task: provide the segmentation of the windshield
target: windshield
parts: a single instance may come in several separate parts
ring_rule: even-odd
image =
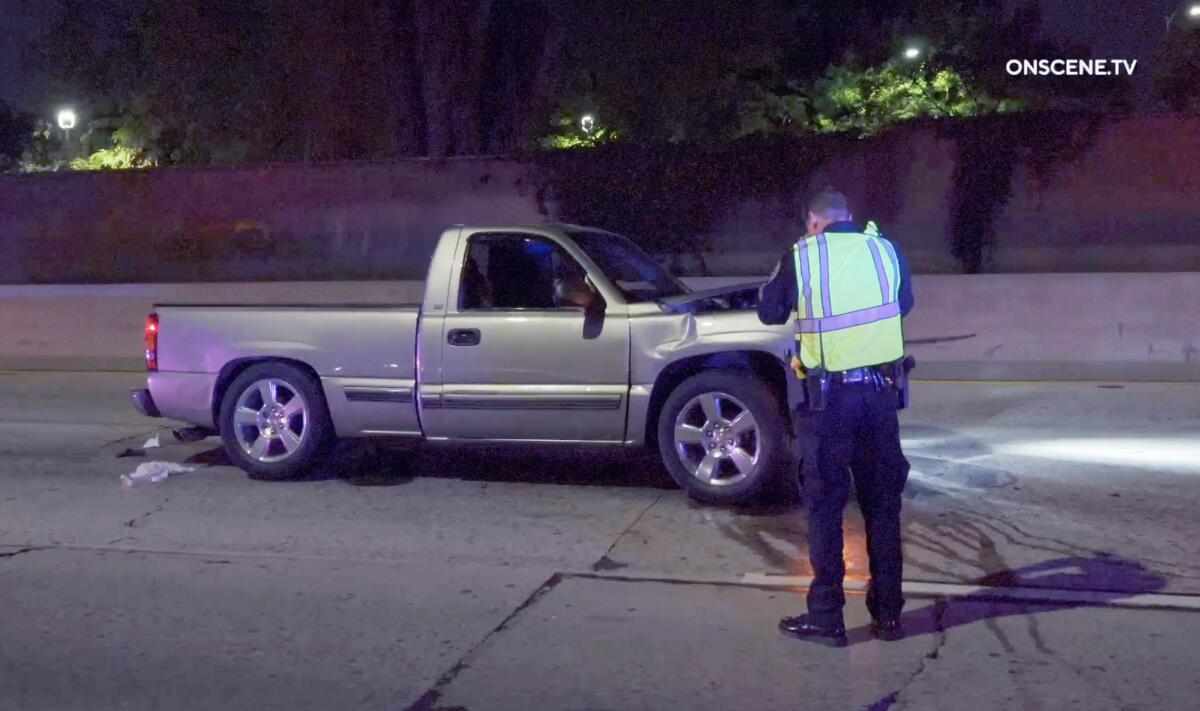
[[[571,231],[567,234],[608,277],[630,303],[647,302],[687,293],[688,289],[656,261],[627,238],[611,233],[584,231]]]

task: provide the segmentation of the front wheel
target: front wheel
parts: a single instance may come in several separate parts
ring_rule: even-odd
[[[659,418],[658,443],[664,463],[675,481],[695,500],[724,505],[740,503],[754,498],[789,465],[786,421],[773,394],[764,382],[742,371],[717,370],[698,374],[681,383],[667,399]]]
[[[271,480],[285,479],[310,469],[324,458],[334,440],[332,423],[320,383],[307,372],[288,363],[268,362],[251,366],[237,376],[225,393],[219,415],[219,429],[227,453],[234,463],[255,478]]]

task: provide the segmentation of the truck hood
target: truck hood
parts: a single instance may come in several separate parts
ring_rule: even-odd
[[[751,343],[760,343],[781,337],[790,342],[792,330],[791,324],[773,326],[764,324],[759,320],[756,311],[760,282],[719,287],[666,298],[657,302],[668,320],[675,320],[676,325],[681,328],[679,341],[710,340],[737,340],[744,337]]]
[[[756,282],[725,286],[692,292],[660,299],[657,303],[665,310],[678,313],[714,310],[725,310],[741,308],[752,308],[757,301],[758,291],[763,282]]]

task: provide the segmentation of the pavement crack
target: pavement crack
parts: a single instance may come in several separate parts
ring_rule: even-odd
[[[446,687],[453,682],[458,675],[470,666],[469,662],[487,643],[491,638],[503,630],[523,612],[541,599],[561,583],[566,578],[563,574],[557,572],[552,575],[494,628],[469,650],[448,670],[437,679],[433,685],[404,711],[456,711],[455,708],[446,708],[438,704]]]
[[[950,602],[944,598],[936,601],[933,610],[936,635],[937,639],[933,647],[922,659],[916,670],[909,677],[897,690],[868,706],[865,711],[888,711],[899,700],[901,695],[925,672],[931,662],[939,658],[947,642],[947,634],[944,622],[946,612]]]
[[[169,499],[169,498],[162,501],[157,507],[140,516],[125,522],[123,525],[127,528],[139,528],[145,526],[150,516],[154,514],[162,511]]]
[[[31,552],[36,549],[32,547],[25,547],[14,551],[4,552],[0,552],[0,559],[5,558],[11,558],[22,554]]]
[[[592,570],[597,572],[601,571],[618,569],[625,566],[627,565],[611,558],[610,555],[623,538],[632,530],[633,530],[646,514],[656,505],[661,501],[663,494],[660,493],[638,514],[630,524],[617,535],[609,547],[597,562],[593,564]]]

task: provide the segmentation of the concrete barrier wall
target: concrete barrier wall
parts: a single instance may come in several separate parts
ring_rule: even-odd
[[[939,379],[1200,380],[1200,273],[1162,274],[1046,274],[918,277],[914,282],[917,308],[905,324],[909,350],[920,360],[920,377]],[[339,282],[0,287],[0,369],[39,369],[140,370],[144,318],[154,302],[173,301],[225,303],[399,303],[420,301],[423,285],[416,281]],[[745,282],[746,277],[688,279],[695,288]]]
[[[536,166],[511,160],[461,159],[370,164],[288,165],[192,168],[0,177],[0,283],[108,283],[421,278],[440,231],[454,223],[517,224],[557,219],[563,210],[539,188]],[[1200,271],[1200,140],[1200,117],[1155,117],[1116,121],[1102,127],[1078,160],[1060,165],[1043,180],[1018,167],[1013,179],[1013,194],[996,221],[995,272]],[[947,239],[948,199],[954,180],[956,144],[928,129],[913,129],[846,145],[798,189],[730,204],[712,227],[711,241],[716,251],[705,259],[711,273],[755,275],[770,272],[778,255],[801,235],[804,198],[810,188],[836,184],[849,194],[859,217],[875,219],[902,246],[915,273],[958,273]]]
[[[423,295],[423,281],[363,282],[290,282],[244,283],[0,286],[0,368],[52,370],[133,370],[141,369],[145,318],[155,303],[258,303],[277,304],[300,303],[419,303]]]
[[[1200,380],[1200,273],[1115,274],[1035,274],[921,277],[913,280],[917,306],[906,324],[906,339],[910,341],[909,351],[929,366],[920,373],[940,378],[1005,379]]]
[[[997,219],[992,271],[1006,273],[1200,271],[1200,139],[1200,118],[1179,116],[1143,118],[1113,122],[1101,128],[1087,149],[1075,160],[1059,164],[1045,180],[1018,165],[1012,180],[1012,194]],[[816,172],[808,181],[809,190],[835,184],[847,193],[859,218],[876,220],[902,248],[913,270],[924,275],[961,272],[948,248],[949,197],[956,164],[956,143],[927,130],[913,130],[853,146]],[[717,228],[712,244],[724,254],[706,261],[721,274],[757,274],[769,271],[781,252],[803,235],[803,208],[806,191],[738,205]]]
[[[272,165],[241,167],[208,167],[0,176],[0,284],[124,283],[366,279],[421,279],[442,231],[452,224],[525,224],[547,220],[528,167],[508,160],[453,159],[442,161],[415,160],[385,164]]]

